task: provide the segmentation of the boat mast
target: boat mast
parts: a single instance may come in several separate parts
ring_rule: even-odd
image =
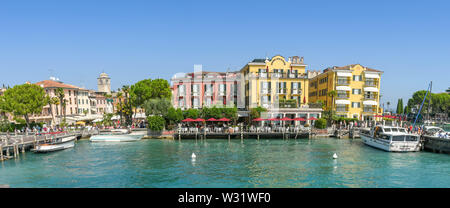
[[[430,84],[428,88],[427,87],[427,91],[422,102],[419,110],[417,114],[414,122],[413,127],[414,128],[420,114],[425,101],[429,91],[431,90],[431,81]]]
[[[427,113],[427,119],[430,120],[429,112],[430,110],[431,97],[432,85],[432,80],[430,83],[430,96],[428,100]]]

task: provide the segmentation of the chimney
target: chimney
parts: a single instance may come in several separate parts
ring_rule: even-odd
[[[304,62],[304,57],[301,57],[300,59],[300,63],[303,64]]]

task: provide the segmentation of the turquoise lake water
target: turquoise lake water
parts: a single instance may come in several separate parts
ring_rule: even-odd
[[[242,142],[238,139],[229,141],[227,140],[209,139],[205,141],[185,140],[144,140],[126,143],[92,143],[86,140],[78,141],[75,148],[47,154],[36,154],[29,152],[22,154],[19,159],[0,162],[0,184],[7,184],[11,187],[176,187],[184,188],[199,187],[357,187],[450,187],[450,155],[425,152],[407,153],[389,153],[366,146],[358,139],[349,139],[321,138],[319,139],[262,140],[246,139]],[[331,159],[334,152],[340,157],[336,160]],[[198,156],[195,160],[190,159],[193,152]]]

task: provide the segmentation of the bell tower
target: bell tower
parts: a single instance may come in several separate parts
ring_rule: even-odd
[[[111,92],[111,85],[109,76],[105,73],[104,72],[100,74],[99,78],[97,78],[98,82],[98,92],[104,92],[102,93],[110,94]]]

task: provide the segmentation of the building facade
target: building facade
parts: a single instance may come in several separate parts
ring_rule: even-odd
[[[192,108],[199,109],[199,108],[216,106],[219,107],[236,107],[240,108],[239,94],[240,92],[240,72],[214,72],[196,71],[198,72],[183,74],[178,76],[174,76],[171,80],[172,84],[172,103],[175,108],[187,109]]]
[[[290,57],[286,60],[283,56],[277,55],[269,59],[255,59],[244,66],[240,71],[243,78],[242,83],[244,90],[243,96],[245,108],[248,111],[259,106],[266,108],[268,117],[302,117],[307,118],[312,117],[321,117],[322,108],[310,108],[308,105],[309,100],[308,95],[308,87],[309,81],[304,62],[303,57],[294,56]]]
[[[51,125],[55,124],[59,124],[62,120],[63,117],[72,117],[78,114],[78,92],[80,88],[76,86],[67,84],[64,83],[55,79],[48,80],[44,80],[35,84],[42,87],[50,98],[54,98],[54,97],[58,98],[57,89],[62,88],[64,92],[65,107],[61,109],[61,105],[48,105],[44,106],[42,113],[39,115],[35,115],[30,118],[31,121],[41,122],[45,122]]]
[[[311,78],[309,84],[309,96],[310,102],[321,102],[329,109],[333,108],[337,116],[348,118],[357,118],[361,120],[372,120],[374,115],[381,113],[380,102],[380,87],[382,71],[365,67],[359,64],[354,64],[341,67],[333,67],[323,70],[323,72]],[[332,97],[330,94],[331,91],[335,91],[337,95]]]

